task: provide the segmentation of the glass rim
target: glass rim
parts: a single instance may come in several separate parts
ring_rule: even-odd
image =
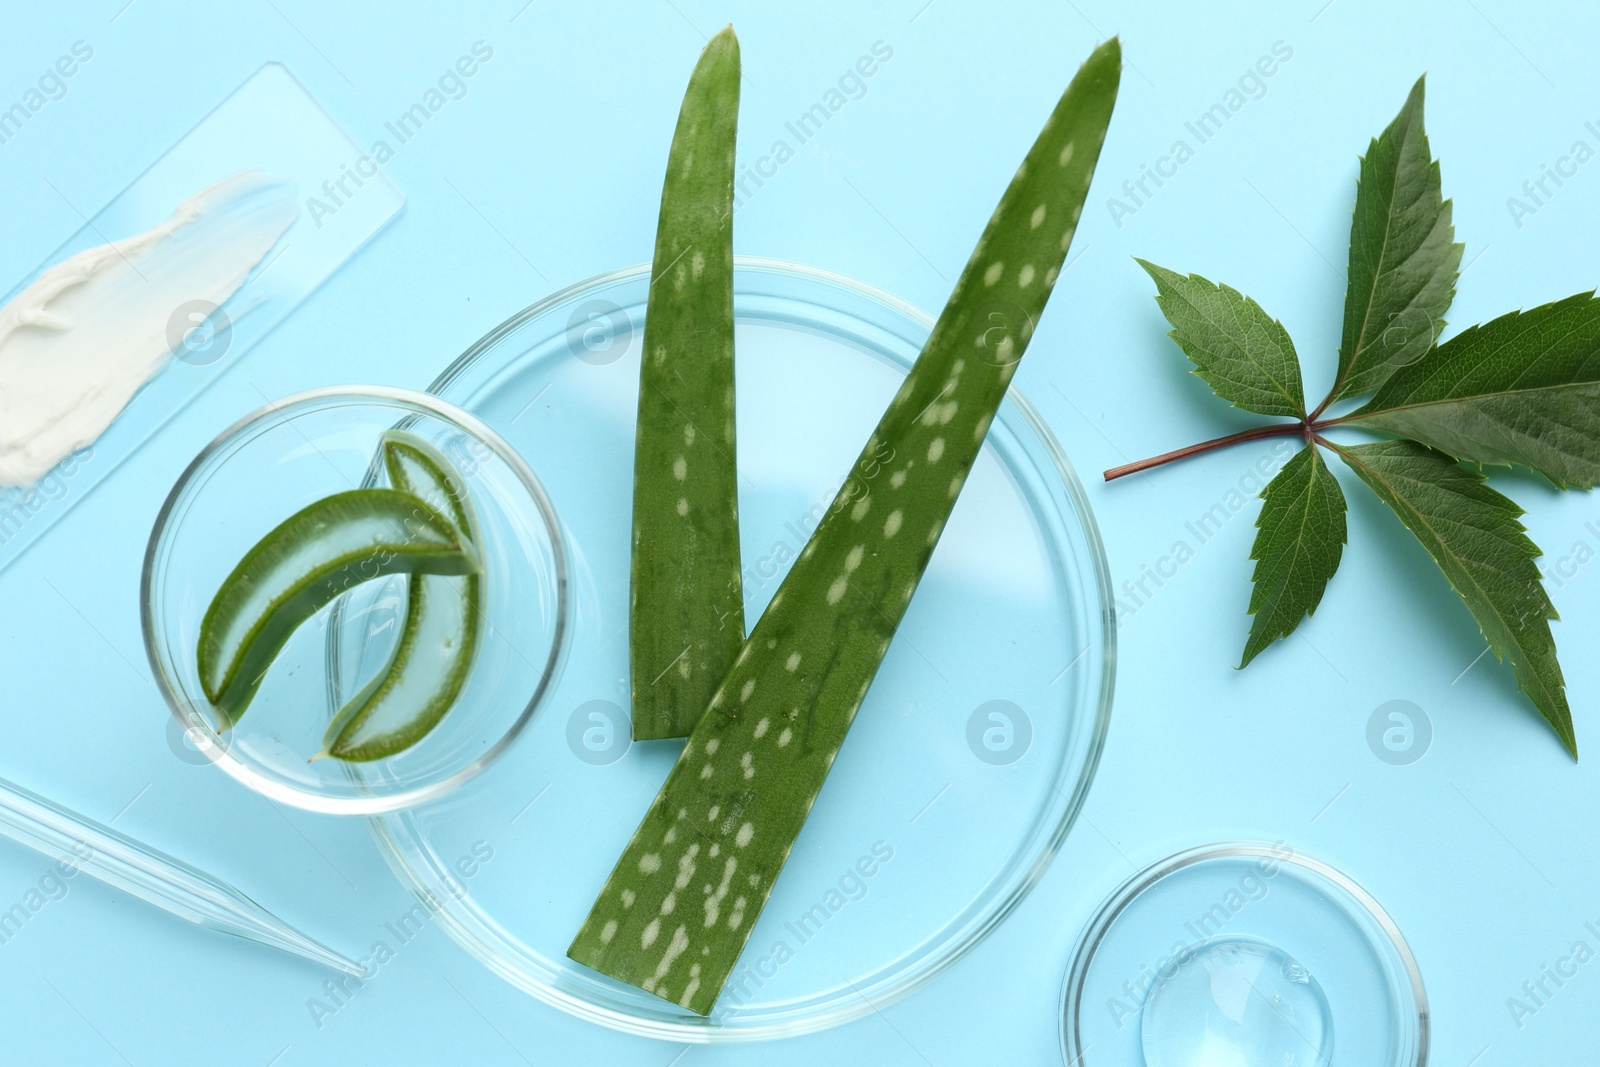
[[[1079,1047],[1077,1017],[1082,1004],[1088,968],[1118,917],[1149,888],[1176,872],[1210,860],[1241,858],[1269,859],[1298,867],[1350,897],[1374,923],[1386,940],[1371,940],[1376,948],[1389,948],[1411,994],[1416,1026],[1416,1057],[1407,1063],[1419,1067],[1427,1062],[1430,1042],[1430,1012],[1424,983],[1413,953],[1397,924],[1375,897],[1346,873],[1283,842],[1269,843],[1250,839],[1208,843],[1192,847],[1155,861],[1126,878],[1095,911],[1074,946],[1062,988],[1059,1015],[1063,1059],[1071,1067],[1079,1067],[1089,1049]]]
[[[156,684],[178,724],[214,765],[252,790],[272,800],[317,813],[368,816],[414,807],[447,795],[485,770],[518,738],[547,697],[558,674],[568,638],[570,597],[567,555],[561,522],[539,479],[517,451],[477,417],[436,396],[407,388],[373,385],[334,385],[304,390],[267,403],[243,415],[212,438],[184,468],[158,511],[143,559],[140,587],[141,633]],[[469,762],[449,774],[422,785],[374,795],[331,795],[300,787],[262,773],[235,756],[208,722],[191,711],[174,680],[158,634],[153,599],[155,580],[167,564],[164,551],[174,512],[187,498],[197,475],[242,435],[269,418],[293,418],[296,411],[313,409],[338,401],[385,404],[406,408],[456,426],[484,443],[505,464],[533,502],[550,542],[550,569],[555,595],[550,649],[533,692],[520,713],[495,742]]]
[[[1069,510],[1062,512],[1077,522],[1095,584],[1089,594],[1098,601],[1098,613],[1090,613],[1085,622],[1103,646],[1098,692],[1093,695],[1093,726],[1086,741],[1081,773],[1057,820],[1044,835],[1037,852],[995,904],[987,905],[979,920],[960,927],[949,946],[932,956],[925,955],[907,970],[858,991],[860,996],[813,1015],[781,1015],[769,1021],[726,1027],[704,1020],[650,1019],[595,1003],[580,993],[545,982],[532,989],[520,970],[446,906],[436,916],[452,939],[486,967],[517,988],[569,1014],[620,1031],[653,1038],[699,1044],[739,1043],[777,1039],[821,1031],[868,1016],[885,1004],[901,1000],[945,972],[977,946],[1017,908],[1046,872],[1080,813],[1097,770],[1109,725],[1116,671],[1116,622],[1110,574],[1103,541],[1084,487],[1048,424],[1014,385],[1005,394],[1051,463],[1040,472],[1055,474]],[[605,272],[565,287],[511,315],[469,346],[427,387],[430,393],[447,388],[497,345],[532,320],[579,297],[649,276],[652,266],[642,263]],[[921,329],[931,331],[936,319],[920,308],[877,287],[830,270],[770,257],[734,256],[734,271],[783,277],[834,287],[900,316]],[[401,883],[419,901],[437,897],[424,878],[430,863],[416,863],[406,842],[385,819],[374,817],[368,823],[383,855]],[[490,930],[506,939],[505,930]]]

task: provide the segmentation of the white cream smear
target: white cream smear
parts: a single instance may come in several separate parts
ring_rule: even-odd
[[[198,300],[221,306],[238,290],[295,219],[298,210],[293,187],[248,170],[218,182],[181,204],[169,219],[145,233],[82,251],[45,270],[0,311],[0,487],[30,486],[70,454],[96,440],[120,414],[143,385],[166,366],[172,356],[171,320],[182,306]]]

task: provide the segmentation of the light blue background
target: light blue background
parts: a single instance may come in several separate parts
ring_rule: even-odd
[[[649,257],[664,155],[684,78],[706,33],[734,21],[747,65],[739,154],[750,162],[880,39],[895,57],[738,215],[737,250],[807,262],[860,277],[937,311],[998,193],[1062,86],[1101,34],[1121,33],[1129,67],[1074,256],[1017,381],[1046,414],[1089,485],[1118,585],[1154,563],[1270,449],[1245,447],[1106,486],[1100,469],[1234,429],[1245,422],[1185,373],[1132,254],[1244,288],[1287,325],[1309,366],[1308,393],[1325,389],[1337,343],[1355,159],[1427,71],[1429,128],[1469,263],[1451,319],[1462,324],[1592,287],[1600,277],[1600,162],[1593,162],[1518,228],[1505,201],[1600,121],[1599,14],[1573,3],[1532,14],[1507,0],[1192,5],[924,0],[783,4],[650,0],[608,5],[516,0],[429,10],[268,0],[233,5],[107,0],[98,4],[13,6],[0,42],[0,99],[9,104],[80,38],[95,56],[0,154],[1,280],[21,277],[261,65],[281,59],[360,143],[370,142],[480,38],[496,55],[386,168],[410,199],[402,218],[0,579],[0,772],[222,873],[280,912],[340,945],[362,946],[409,906],[360,824],[273,807],[217,772],[173,759],[136,627],[139,562],[157,506],[185,462],[216,430],[269,397],[335,382],[425,385],[449,358],[512,311],[564,284]],[[1100,777],[1066,850],[1024,906],[975,953],[917,996],[833,1033],[751,1049],[687,1049],[619,1035],[572,1020],[499,982],[430,928],[320,1029],[305,1006],[325,977],[313,968],[198,931],[81,878],[0,950],[0,1027],[10,1062],[94,1064],[726,1063],[1047,1064],[1059,1060],[1055,1010],[1068,950],[1094,905],[1136,867],[1208,838],[1283,838],[1346,869],[1387,905],[1414,947],[1432,998],[1436,1065],[1568,1063],[1592,1056],[1600,962],[1591,963],[1518,1029],[1506,1001],[1600,922],[1594,766],[1574,767],[1490,656],[1469,616],[1405,531],[1351,483],[1350,546],[1322,609],[1298,636],[1236,673],[1245,624],[1252,505],[1123,622],[1117,705]],[[1294,57],[1144,208],[1115,226],[1104,203],[1279,40]],[[1580,743],[1596,744],[1600,564],[1551,586]],[[1505,477],[1550,565],[1580,541],[1600,549],[1600,500]],[[1432,717],[1432,751],[1411,767],[1381,763],[1366,746],[1367,717],[1389,699],[1413,700]],[[41,856],[0,846],[0,908],[20,898],[46,869]]]

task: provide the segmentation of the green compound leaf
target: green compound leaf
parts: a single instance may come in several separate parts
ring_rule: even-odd
[[[630,658],[633,737],[640,740],[687,736],[730,666],[744,638],[735,446],[732,216],[736,123],[740,92],[740,50],[731,26],[715,35],[702,52],[684,96],[664,179],[644,333],[636,435],[630,618]]]
[[[1486,464],[1521,465],[1539,472],[1560,487],[1592,488],[1600,478],[1600,300],[1590,293],[1504,316],[1466,330],[1391,377],[1368,404],[1341,421],[1409,437],[1462,460]]]
[[[711,1011],[753,929],[905,611],[1061,269],[1116,101],[1121,51],[1115,39],[1097,48],[1072,81],[1002,198],[915,365],[867,443],[851,476],[759,620],[567,952],[572,959],[701,1014]]]
[[[1346,501],[1336,479],[1314,447],[1306,447],[1292,457],[1261,494],[1263,503],[1257,522],[1258,532],[1250,558],[1257,561],[1249,610],[1254,617],[1241,664],[1241,669],[1273,642],[1292,633],[1302,619],[1315,610],[1339,564],[1346,539]]]
[[[1423,122],[1424,79],[1419,78],[1397,117],[1371,145],[1362,162],[1351,233],[1346,304],[1337,380],[1325,403],[1374,391],[1398,368],[1422,358],[1444,326],[1443,316],[1452,301],[1463,246],[1454,242],[1451,203],[1442,199],[1439,166],[1432,158]]]
[[[1542,553],[1526,534],[1519,519],[1523,512],[1515,503],[1488,487],[1480,474],[1461,467],[1444,454],[1409,441],[1388,441],[1333,448],[1393,511],[1428,551],[1473,615],[1496,657],[1510,662],[1521,687],[1550,724],[1571,756],[1578,757],[1574,730],[1549,621],[1557,617],[1533,560]]]
[[[1198,275],[1182,275],[1143,260],[1137,260],[1157,284],[1157,304],[1173,327],[1170,335],[1195,365],[1195,371],[1219,396],[1244,409],[1261,414],[1303,418],[1306,412],[1299,362],[1287,331],[1254,301],[1226,285],[1217,285]]]

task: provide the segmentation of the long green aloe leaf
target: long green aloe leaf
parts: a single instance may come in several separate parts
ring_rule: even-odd
[[[730,26],[706,44],[685,92],[664,179],[644,333],[636,435],[630,621],[633,736],[639,740],[688,735],[733,661],[744,638],[735,454],[732,208],[736,122],[740,91],[740,51]]]
[[[453,524],[414,495],[392,489],[358,489],[323,498],[287,519],[258,542],[223,582],[202,620],[198,649],[198,667],[206,696],[230,722],[238,719],[255,693],[266,670],[296,628],[348,588],[380,576],[421,571],[443,574],[469,574],[479,567],[474,547],[462,540]]]
[[[368,762],[389,756],[413,746],[438,725],[460,695],[479,645],[482,578],[476,572],[458,576],[418,573],[408,576],[406,608],[395,650],[380,673],[335,716],[324,736],[324,753],[350,762]],[[464,485],[449,460],[424,440],[404,431],[391,431],[382,438],[381,453],[392,486],[415,495],[451,521],[465,542],[479,544],[477,519]]]
[[[832,764],[931,554],[1064,261],[1113,109],[1120,73],[1120,47],[1114,39],[1096,49],[1065,92],[997,207],[916,364],[866,445],[860,462],[764,612],[569,948],[572,959],[702,1014],[710,1011],[731,972]],[[894,461],[877,465],[880,444],[893,449]]]

